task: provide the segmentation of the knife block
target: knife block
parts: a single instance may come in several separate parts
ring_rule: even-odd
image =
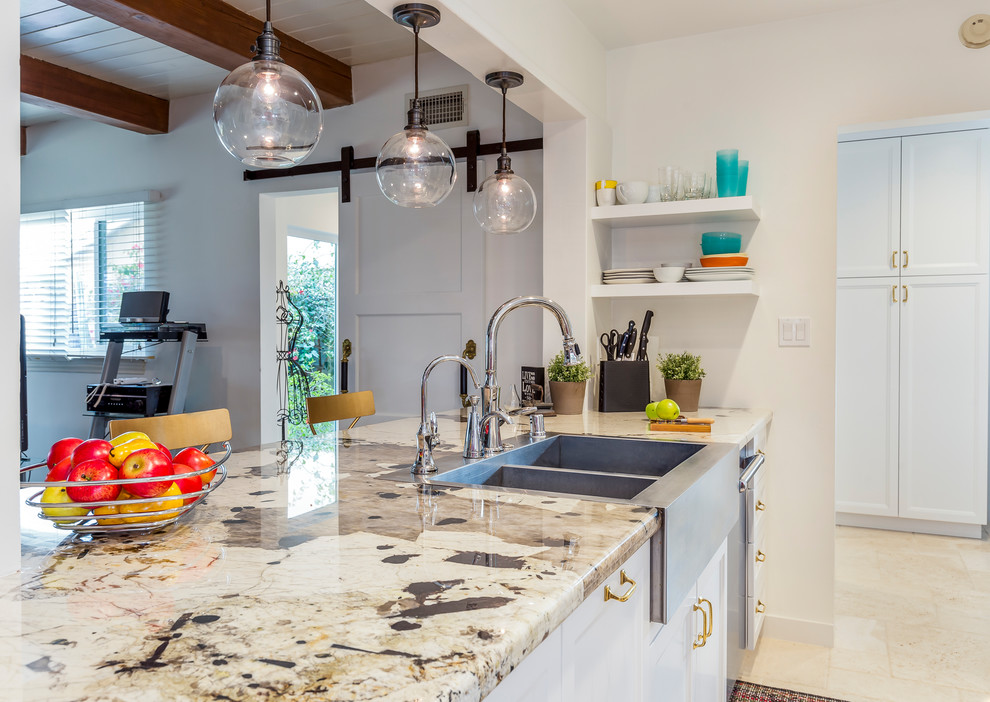
[[[614,412],[643,411],[650,400],[650,376],[649,361],[600,361],[599,386],[599,401],[598,408],[600,412]]]

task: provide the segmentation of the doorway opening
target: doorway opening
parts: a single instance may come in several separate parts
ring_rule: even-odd
[[[286,237],[287,283],[294,309],[301,317],[291,356],[293,370],[304,374],[309,396],[318,396],[338,394],[337,364],[337,234],[290,226]],[[293,418],[306,416],[305,399],[300,393],[288,393],[287,415]],[[286,438],[302,438],[310,431],[305,423],[290,422],[286,429]]]
[[[260,408],[261,441],[270,443],[284,438],[299,438],[309,433],[305,410],[305,396],[337,393],[337,329],[338,196],[336,188],[267,194],[259,195],[260,285],[262,290],[260,315],[261,367]],[[280,312],[280,288],[288,291],[289,324],[284,324],[284,311]]]

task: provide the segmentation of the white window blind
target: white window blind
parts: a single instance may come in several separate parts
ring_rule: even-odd
[[[128,202],[119,204],[49,210],[22,215],[20,235],[20,307],[26,323],[26,350],[29,355],[84,356],[105,354],[106,342],[99,342],[101,328],[117,323],[122,292],[157,288],[155,271],[158,204],[151,202]]]

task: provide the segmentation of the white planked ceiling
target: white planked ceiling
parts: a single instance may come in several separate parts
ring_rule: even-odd
[[[733,28],[749,26],[885,3],[891,0],[627,0],[614,0],[608,3],[597,0],[562,0],[607,50],[674,38],[702,34]]]
[[[24,54],[158,97],[169,99],[213,91],[226,75],[227,71],[54,0],[21,0],[21,50]],[[409,32],[362,0],[272,0],[272,19],[277,32],[284,32],[351,66],[412,55],[413,43]],[[21,122],[23,126],[64,118],[59,112],[21,104]],[[265,15],[265,0],[226,0],[228,4],[263,20]],[[250,57],[250,46],[244,46],[245,60]]]

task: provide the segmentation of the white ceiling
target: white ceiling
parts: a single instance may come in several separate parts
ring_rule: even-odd
[[[865,6],[881,4],[891,0],[613,0],[607,3],[600,0],[562,0],[607,50],[662,40],[815,15]]]
[[[168,99],[209,92],[224,78],[226,71],[66,5],[56,0],[21,0],[21,50],[25,54],[146,93]],[[881,3],[887,0],[666,0],[562,0],[608,49],[732,28],[801,17]],[[351,66],[411,55],[413,43],[409,32],[363,0],[272,0],[272,20],[277,31],[286,33]],[[63,118],[58,112],[22,104],[22,126]],[[224,0],[235,7],[262,20],[265,13],[265,0]],[[249,58],[249,47],[245,47],[245,58]],[[420,47],[430,50],[425,40]]]
[[[226,75],[227,71],[54,0],[21,0],[21,52],[27,55],[158,97],[169,99],[213,91]],[[286,33],[351,66],[411,55],[414,46],[410,32],[362,0],[272,0],[272,17],[276,32]],[[21,104],[21,122],[24,126],[64,118],[60,112]],[[262,20],[265,15],[265,0],[225,0],[229,4]],[[245,62],[250,58],[250,46],[244,46]]]

